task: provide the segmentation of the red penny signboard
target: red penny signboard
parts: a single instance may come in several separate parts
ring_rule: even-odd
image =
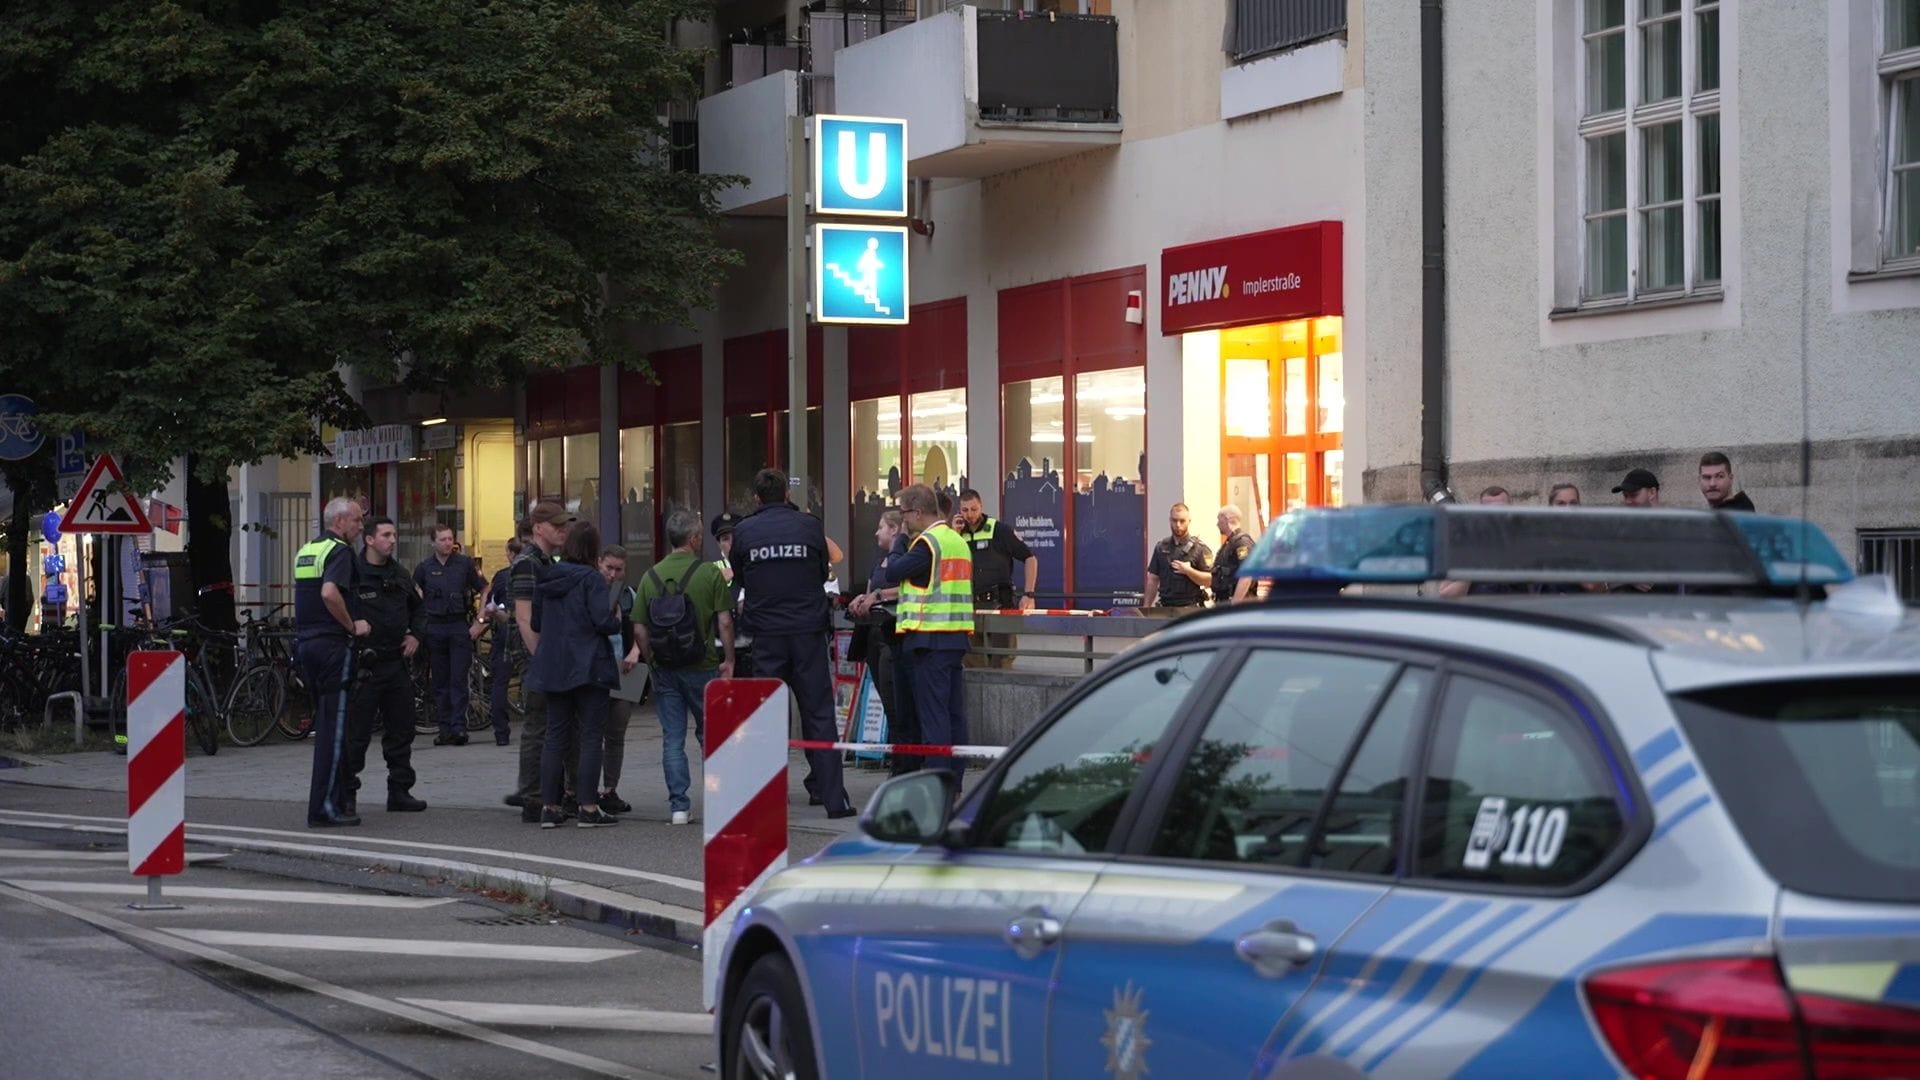
[[[1161,261],[1161,332],[1166,335],[1342,313],[1342,224],[1336,221],[1325,221],[1165,249]]]

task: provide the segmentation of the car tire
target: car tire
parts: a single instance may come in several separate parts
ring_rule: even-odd
[[[725,1014],[727,1019],[722,1048],[722,1075],[728,1080],[775,1080],[789,1076],[797,1080],[815,1080],[819,1077],[809,1018],[797,977],[791,963],[782,955],[773,952],[755,961],[733,995]]]

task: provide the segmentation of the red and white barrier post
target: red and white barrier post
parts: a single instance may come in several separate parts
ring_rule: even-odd
[[[721,955],[739,910],[764,881],[787,865],[789,690],[778,679],[729,679],[710,682],[705,695],[706,728],[703,813],[705,901],[703,943],[703,1006],[711,1011],[717,1004]]]
[[[161,876],[181,873],[185,864],[185,723],[184,710],[186,671],[184,655],[174,651],[135,651],[128,657],[128,852],[130,873],[148,879],[147,902],[129,905],[136,910],[165,910],[178,908],[162,900]]]

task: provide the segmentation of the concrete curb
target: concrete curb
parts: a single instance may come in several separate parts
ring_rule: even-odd
[[[358,867],[370,865],[413,875],[454,879],[489,889],[519,893],[544,899],[559,915],[639,933],[698,950],[704,929],[701,911],[624,894],[604,887],[520,869],[381,850],[243,837],[197,831],[190,823],[187,833],[188,843],[217,846]],[[125,829],[96,825],[7,821],[9,827],[124,836]]]

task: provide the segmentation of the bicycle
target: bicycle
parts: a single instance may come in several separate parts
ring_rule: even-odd
[[[488,625],[477,642],[475,659],[469,674],[469,704],[465,728],[471,732],[484,731],[491,727],[492,652],[495,647],[503,647],[496,636],[493,625]],[[506,708],[509,724],[524,718],[524,705],[520,671],[510,670],[507,677]],[[485,649],[478,648],[484,641]]]

